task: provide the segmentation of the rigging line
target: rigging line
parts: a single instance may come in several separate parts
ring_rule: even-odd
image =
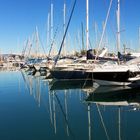
[[[40,44],[41,44],[43,50],[46,57],[47,57],[45,49],[40,37],[40,35],[38,35]]]
[[[92,50],[93,46],[89,37],[89,45]]]
[[[85,47],[84,42],[84,31],[83,26],[83,22],[81,23],[82,33],[82,49],[84,50]]]
[[[108,140],[110,140],[107,130],[105,126],[105,125],[101,112],[97,103],[96,104],[98,111],[101,121],[102,124],[106,135]]]
[[[55,60],[53,68],[54,66],[55,68],[55,64],[56,65],[60,55],[63,45],[65,39],[69,26],[69,25],[71,21],[72,16],[76,5],[77,0],[75,0],[73,5],[70,17],[67,25],[65,31],[61,44],[59,51]]]
[[[67,118],[62,106],[60,101],[56,93],[56,92],[55,90],[54,94],[56,98],[60,108],[64,117],[64,119],[67,124],[69,130],[72,136],[75,138],[75,137],[70,128]]]
[[[31,55],[30,52],[31,54],[31,50],[34,44],[33,43],[35,39],[35,34],[34,31],[31,37],[29,37],[28,42],[28,48],[29,46],[28,50],[27,54],[26,54],[29,59],[29,55]]]
[[[78,48],[81,50],[80,40],[79,35],[79,30],[78,33],[76,34],[78,34],[75,39],[77,43]]]
[[[116,39],[116,33],[114,27],[113,29],[113,25],[111,21],[109,21],[111,28],[111,29],[113,33],[114,39]],[[102,0],[104,1],[104,3],[105,9],[107,7],[106,0]]]
[[[120,9],[121,11],[120,12],[121,12],[120,18],[121,18],[121,27],[122,27],[120,32],[124,32],[126,27],[126,22],[125,21],[127,21],[125,17],[126,17],[126,14],[125,15],[126,11],[124,7],[125,7],[126,3],[125,3],[125,0],[122,0],[120,2],[121,3],[121,7],[120,7],[121,9]],[[123,36],[125,38],[125,42],[126,42],[126,34],[123,34]],[[121,41],[122,44],[126,44],[124,42],[122,42],[122,40]],[[121,7],[122,7],[122,8]],[[122,35],[121,35],[122,36]]]
[[[112,1],[114,0],[110,0],[109,9],[108,7],[107,15],[105,21],[105,23],[103,27],[103,31],[101,37],[97,50],[97,52],[94,62],[94,64],[98,56],[99,50],[99,49],[101,46],[101,45],[104,35],[107,23],[109,17],[110,11],[112,5]]]
[[[48,55],[48,59],[50,57],[53,45],[54,45],[55,39],[57,35],[58,31],[58,27],[57,27],[54,33],[54,35],[53,40],[52,40],[50,49]]]
[[[35,39],[35,33],[33,33],[30,41],[30,38],[28,42],[29,43],[28,46],[29,44],[29,49],[27,57],[29,57],[29,56],[31,52],[32,46],[33,48],[33,43]]]
[[[22,55],[23,56],[25,57],[25,53],[27,49],[28,41],[30,40],[27,39],[25,46],[25,48],[23,48]]]

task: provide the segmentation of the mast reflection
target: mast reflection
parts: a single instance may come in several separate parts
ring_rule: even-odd
[[[35,77],[28,75],[23,74],[23,80],[24,78],[26,88],[29,92],[31,96],[33,96],[38,105],[38,107],[42,108],[45,101],[46,108],[51,126],[51,128],[56,136],[60,135],[61,132],[68,138],[77,139],[82,136],[89,140],[98,139],[96,134],[99,126],[97,125],[102,124],[100,125],[102,132],[102,138],[107,139],[114,139],[114,137],[120,140],[123,140],[123,136],[122,132],[123,126],[122,115],[122,111],[126,106],[125,111],[135,111],[139,110],[140,100],[140,88],[136,87],[132,88],[133,87],[101,87],[97,85],[93,81],[85,80],[77,80],[75,81],[71,80],[69,81],[65,80],[61,81],[57,81],[53,79],[42,81],[41,77]],[[110,113],[111,115],[116,111],[114,126],[108,127],[108,123],[112,123],[108,119],[107,114]],[[113,132],[117,124],[117,133]],[[112,136],[110,132],[117,134]],[[85,133],[80,133],[83,129]],[[112,110],[110,111],[110,107]],[[110,129],[113,127],[114,129]]]

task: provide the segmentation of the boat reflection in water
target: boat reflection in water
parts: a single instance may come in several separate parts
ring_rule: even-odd
[[[100,87],[95,91],[93,92],[95,93],[90,94],[86,100],[86,102],[91,103],[97,103],[101,105],[110,105],[127,106],[131,105],[135,106],[138,106],[139,108],[140,104],[140,87],[133,87],[135,88],[125,86],[125,87],[120,86],[118,87]]]
[[[72,107],[68,107],[68,100],[71,96],[75,96],[74,93],[81,95],[79,97],[80,101],[83,101],[85,97],[86,97],[89,92],[94,92],[94,90],[100,85],[95,84],[92,80],[53,80],[49,83],[50,89],[50,91],[53,92],[54,95],[54,92],[57,99],[57,100],[60,104],[59,97],[59,95],[63,93],[64,93],[64,110],[61,111],[64,112],[65,112],[65,118],[66,122],[70,122],[68,121],[71,120],[68,116],[69,116],[68,113],[69,112],[68,109]],[[91,117],[90,112],[91,112],[89,103],[87,106],[86,104],[86,108],[87,116],[86,114],[87,121],[86,119],[87,123],[88,126],[87,126],[83,124],[87,124],[84,122],[80,122],[83,123],[82,129],[84,127],[83,131],[86,127],[86,132],[88,129],[88,133],[85,135],[89,134],[88,135],[86,139],[87,139],[91,140],[92,138],[91,121]],[[69,128],[70,128],[67,123],[66,128],[68,137],[70,132]],[[81,109],[75,114],[82,114],[80,112]],[[83,112],[82,115],[83,116],[78,116],[80,117],[84,116],[83,115]],[[79,119],[77,118],[75,118],[75,120]],[[60,106],[62,106],[61,103]],[[77,127],[76,125],[75,128]],[[76,124],[76,120],[75,122]],[[76,92],[77,91],[79,92]],[[76,106],[75,107],[76,109]],[[84,112],[85,114],[85,111]]]
[[[93,90],[93,89],[98,87],[97,83],[96,85],[95,85],[93,80],[53,80],[49,83],[50,87],[50,90],[59,90],[74,89],[91,89],[92,92]]]
[[[74,139],[89,140],[103,140],[107,139],[120,140],[125,140],[138,139],[140,138],[139,133],[139,125],[140,127],[139,119],[140,111],[139,113],[140,93],[140,88],[122,87],[104,87],[96,85],[93,81],[81,80],[72,81],[62,80],[64,81],[47,80],[43,81],[40,77],[35,77],[28,75],[29,76],[24,75],[24,78],[31,95],[32,95],[37,103],[40,110],[46,110],[46,114],[45,112],[43,118],[46,118],[46,122],[50,121],[47,126],[40,127],[41,131],[44,131],[44,129],[51,133],[47,133],[47,138],[54,140],[55,139],[70,140],[68,139],[76,140]]]
[[[125,132],[129,131],[129,129],[133,129],[131,125],[130,128],[127,128],[128,130],[124,130],[126,124],[121,124],[125,121],[124,118],[121,122],[121,118],[125,116],[125,118],[127,118],[126,114],[129,115],[130,113],[130,111],[139,111],[140,107],[140,87],[121,87],[123,86],[119,87],[114,86],[116,87],[99,87],[94,93],[90,93],[88,97],[85,100],[86,103],[92,105],[90,104],[95,104],[97,108],[103,127],[104,128],[107,139],[110,139],[108,133],[102,114],[106,111],[103,110],[110,108],[114,108],[118,109],[118,112],[116,116],[119,116],[117,117],[118,129],[118,138],[119,140],[126,139],[132,139],[132,138],[126,137],[120,132]],[[128,121],[127,127],[128,127],[129,122]],[[136,130],[137,132],[135,133],[138,133],[138,130]],[[129,117],[128,117],[130,121],[131,121]],[[102,108],[105,107],[105,109]],[[127,113],[128,111],[129,113],[129,114]],[[133,122],[135,123],[134,120]],[[135,134],[134,136],[136,137]],[[131,137],[131,135],[129,136]],[[138,135],[139,138],[138,139],[140,138]]]

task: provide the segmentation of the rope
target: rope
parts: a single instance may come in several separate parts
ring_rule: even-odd
[[[111,0],[109,6],[106,18],[105,23],[103,27],[103,31],[101,37],[98,48],[97,47],[97,52],[94,62],[96,61],[98,54],[99,49],[101,45],[104,35],[107,23],[109,17],[110,11],[112,5],[112,1],[114,0]]]

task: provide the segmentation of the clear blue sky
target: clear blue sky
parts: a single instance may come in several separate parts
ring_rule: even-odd
[[[50,11],[50,6],[51,0],[0,0],[0,51],[3,53],[17,52],[21,53],[22,49],[23,49],[24,41],[35,31],[35,27],[38,26],[39,33],[44,46],[46,48],[47,20],[47,16]],[[139,14],[140,12],[140,0],[121,0],[121,30],[124,30],[121,34],[121,46],[125,43],[130,47],[136,49],[140,48],[138,41],[138,31],[140,24],[140,18]],[[94,23],[96,22],[98,26],[98,32],[101,33],[102,28],[102,24],[105,19],[110,0],[89,0],[90,5],[89,10],[89,16],[90,24],[89,26],[90,38],[92,46],[95,47],[95,38]],[[85,29],[85,24],[86,0],[77,0],[77,4],[72,19],[69,30],[70,39],[70,43],[72,48],[80,45],[81,41],[80,41],[76,41],[75,37],[78,40],[78,31],[81,39],[81,22],[83,22]],[[52,0],[54,7],[54,32],[58,26],[58,33],[56,37],[57,46],[59,47],[62,39],[63,31],[63,4],[64,0]],[[115,45],[116,20],[115,10],[117,7],[117,0],[113,0],[113,6],[112,4],[111,12],[107,26],[107,31],[106,33],[108,41],[110,45],[109,49],[114,49]],[[67,8],[67,15],[66,19],[67,21],[70,14],[71,5],[72,7],[73,0],[65,0]],[[99,41],[99,35],[97,35]]]

